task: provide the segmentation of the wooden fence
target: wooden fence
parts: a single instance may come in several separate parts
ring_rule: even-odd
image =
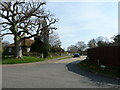
[[[120,67],[120,46],[113,46],[109,47],[99,47],[91,49],[89,49],[87,50],[87,54],[89,58],[89,62],[94,63],[105,65],[116,66],[116,67]]]

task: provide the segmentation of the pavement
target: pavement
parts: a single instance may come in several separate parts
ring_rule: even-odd
[[[2,73],[2,87],[5,88],[117,88],[119,87],[117,78],[115,79],[108,77],[97,75],[94,74],[90,72],[85,71],[79,68],[78,63],[86,58],[87,57],[83,56],[79,58],[71,58],[57,61],[49,63],[39,64],[41,63],[31,64],[22,64],[22,67],[21,65],[5,66],[3,64]]]

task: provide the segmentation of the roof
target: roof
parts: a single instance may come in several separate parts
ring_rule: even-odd
[[[6,47],[14,47],[15,46],[13,42],[12,44],[11,44],[8,46]]]
[[[22,45],[20,46],[25,46],[29,47],[36,41],[31,39],[30,39],[26,39],[22,41]],[[13,43],[8,46],[9,47],[14,47],[16,45]]]
[[[22,41],[22,46],[26,46],[30,47],[35,41],[35,40],[30,39],[26,39]]]

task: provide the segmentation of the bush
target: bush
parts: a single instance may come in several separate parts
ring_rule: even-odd
[[[23,52],[23,56],[29,56],[36,57],[43,58],[43,54],[42,53],[34,52]]]

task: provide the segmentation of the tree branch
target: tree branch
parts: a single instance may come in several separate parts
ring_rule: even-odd
[[[10,34],[14,34],[12,33],[6,33],[1,35],[2,36],[9,35]]]
[[[20,18],[17,22],[21,22],[26,20],[32,16],[36,16],[36,13],[35,13],[41,6],[45,4],[44,2],[42,3],[40,3],[37,7],[37,8],[34,7],[29,10],[29,12],[27,12],[28,10],[27,9],[29,8],[27,8],[25,13],[24,14],[23,12],[24,16]],[[30,6],[30,3],[29,4]],[[23,6],[23,8],[24,8],[24,7]]]
[[[2,29],[0,32],[5,31],[10,29],[8,28],[4,28],[6,29]]]
[[[37,36],[37,34],[33,34],[33,35],[21,38],[22,40],[31,38]]]
[[[10,25],[10,23],[8,22],[2,22],[1,24],[0,22],[0,26],[2,24],[6,24]]]

